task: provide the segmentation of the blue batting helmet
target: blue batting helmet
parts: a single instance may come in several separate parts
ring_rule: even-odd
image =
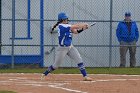
[[[67,13],[62,12],[58,14],[58,21],[63,20],[68,18],[69,17],[65,14]]]

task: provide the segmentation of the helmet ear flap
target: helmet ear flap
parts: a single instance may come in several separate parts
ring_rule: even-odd
[[[64,21],[62,19],[58,21],[60,22],[60,23]]]
[[[62,19],[59,21],[60,23],[66,20],[68,20],[68,18],[64,19]]]

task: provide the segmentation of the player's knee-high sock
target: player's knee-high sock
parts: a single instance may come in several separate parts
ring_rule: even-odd
[[[52,65],[49,67],[48,68],[43,74],[47,76],[49,73],[55,70],[53,66]]]
[[[83,63],[79,63],[78,66],[80,70],[82,75],[83,75],[83,77],[87,76],[87,74]]]

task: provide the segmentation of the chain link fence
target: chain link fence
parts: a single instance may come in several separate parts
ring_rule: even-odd
[[[140,1],[138,0],[80,0],[1,0],[1,22],[0,29],[1,27],[0,36],[0,40],[1,44],[0,51],[1,49],[0,64],[9,64],[13,67],[18,64],[23,64],[29,66],[36,64],[42,67],[47,67],[54,63],[56,50],[58,43],[57,37],[58,37],[57,33],[50,34],[50,29],[57,21],[57,16],[59,12],[66,12],[69,16],[70,23],[73,24],[79,22],[86,22],[90,24],[97,21],[96,25],[77,35],[73,35],[73,44],[78,50],[82,57],[86,67],[118,67],[120,64],[120,54],[119,50],[120,46],[116,36],[116,29],[119,21],[124,20],[124,13],[129,10],[132,14],[132,20],[136,20],[138,28],[140,28],[139,13],[140,13],[139,8]],[[66,56],[63,63],[60,67],[77,67],[77,64],[73,60]],[[137,44],[136,59],[136,66],[140,66],[139,57],[140,50],[139,47],[140,44],[138,40]],[[129,66],[130,62],[129,61],[129,52],[126,56],[127,61],[126,66]]]

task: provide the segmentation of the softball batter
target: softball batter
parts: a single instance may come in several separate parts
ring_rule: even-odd
[[[88,24],[86,23],[81,23],[72,25],[68,24],[68,16],[64,13],[62,12],[58,14],[58,21],[54,26],[52,29],[52,32],[56,27],[57,25],[58,27],[58,35],[59,45],[56,51],[56,56],[54,64],[49,67],[48,68],[42,75],[41,79],[44,79],[45,77],[46,76],[51,72],[58,68],[63,61],[65,56],[67,55],[74,60],[77,64],[79,68],[81,73],[83,76],[85,81],[89,81],[93,80],[89,77],[87,75],[84,65],[83,61],[78,51],[72,44],[72,34],[76,34],[80,33],[86,29],[88,29]]]

